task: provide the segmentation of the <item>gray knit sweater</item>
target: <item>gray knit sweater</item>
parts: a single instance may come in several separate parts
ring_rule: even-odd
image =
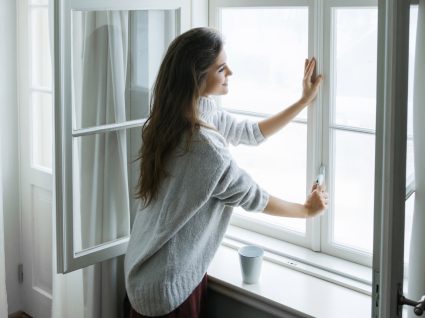
[[[189,152],[173,157],[168,166],[170,176],[163,181],[157,199],[146,208],[140,208],[135,218],[125,259],[125,277],[127,293],[133,308],[142,315],[151,316],[165,315],[183,303],[201,281],[225,233],[233,207],[240,206],[249,211],[263,211],[268,201],[268,194],[258,186],[246,172],[239,168],[231,156],[227,147],[227,142],[234,144],[257,144],[264,140],[257,123],[235,121],[230,115],[217,107],[212,98],[201,97],[199,105],[200,116],[205,122],[215,126],[218,130],[202,128],[194,135]]]

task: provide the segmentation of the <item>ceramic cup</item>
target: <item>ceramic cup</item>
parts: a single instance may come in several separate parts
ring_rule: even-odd
[[[239,256],[242,275],[243,282],[247,284],[254,284],[258,283],[260,276],[262,262],[264,251],[261,247],[251,245],[241,247],[238,251]]]

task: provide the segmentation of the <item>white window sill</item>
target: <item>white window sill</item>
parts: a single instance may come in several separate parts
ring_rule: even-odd
[[[312,266],[296,262],[270,252],[265,253],[260,281],[258,284],[251,285],[243,284],[241,276],[237,248],[244,244],[233,239],[225,238],[208,270],[210,288],[218,292],[247,304],[265,312],[282,317],[322,317],[326,318],[341,317],[349,318],[370,317],[371,311],[371,301],[369,284],[342,276],[317,268],[311,270]],[[350,268],[339,268],[338,272],[351,271],[355,276],[365,274],[366,270],[361,266],[346,262]],[[251,238],[258,246],[260,237],[252,237],[257,235],[248,231]],[[229,226],[229,235],[235,234],[240,229]]]

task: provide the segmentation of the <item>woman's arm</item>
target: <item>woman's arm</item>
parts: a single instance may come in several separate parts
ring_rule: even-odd
[[[303,81],[303,91],[301,99],[281,112],[264,120],[259,122],[259,127],[264,137],[266,138],[272,135],[281,129],[300,113],[304,108],[312,103],[316,97],[321,83],[324,78],[320,75],[315,77],[314,72],[315,74],[316,61],[314,57],[310,60],[305,60],[305,71]]]
[[[323,186],[314,185],[312,191],[304,204],[301,204],[285,201],[278,198],[270,195],[269,200],[263,212],[270,215],[285,217],[300,218],[307,218],[312,217],[317,215],[323,211],[327,208],[328,200],[328,195]]]

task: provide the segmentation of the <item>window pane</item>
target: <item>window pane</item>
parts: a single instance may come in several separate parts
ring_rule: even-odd
[[[254,179],[261,186],[271,194],[285,200],[304,203],[306,198],[306,184],[307,128],[305,124],[290,123],[281,133],[270,138],[264,143],[256,147],[239,145],[238,147],[231,147],[230,150],[239,166],[247,171]],[[261,220],[275,225],[279,225],[305,234],[305,219],[280,218],[262,214],[248,213],[241,209],[237,209],[245,216],[252,217],[253,220]],[[240,118],[256,119],[247,117],[237,116]]]
[[[405,229],[404,250],[404,262],[408,264],[409,258],[410,248],[410,244],[412,229],[412,225],[414,209],[415,193],[413,193],[406,202],[405,207]]]
[[[144,118],[149,115],[149,101],[154,83],[163,55],[169,44],[176,34],[175,9],[140,11],[94,11],[88,12],[72,11],[72,69],[73,129],[78,129]]]
[[[373,135],[334,130],[333,134],[335,151],[334,174],[334,194],[330,196],[333,203],[333,242],[357,249],[372,253],[374,201],[374,162],[375,136]]]
[[[308,56],[308,7],[292,7],[290,8],[241,8],[221,9],[221,27],[225,42],[225,48],[228,58],[228,64],[234,73],[229,82],[229,94],[222,98],[223,106],[234,109],[264,113],[274,113],[293,103],[301,97],[304,61]],[[305,110],[300,117],[306,118]]]
[[[31,63],[32,85],[36,87],[42,87],[52,89],[52,73],[50,49],[48,21],[48,8],[33,8],[31,11],[31,28],[30,32],[31,40]]]
[[[52,97],[50,93],[45,93],[33,92],[31,104],[32,112],[32,164],[36,166],[45,168],[51,170],[52,168],[52,128],[53,124],[52,113]]]
[[[409,65],[408,88],[408,128],[407,153],[406,166],[407,164],[406,173],[406,178],[413,177],[414,180],[414,169],[413,146],[413,98],[414,76],[415,53],[416,41],[417,22],[418,12],[418,6],[411,6],[410,15],[410,22],[409,45]]]
[[[140,128],[135,128],[128,130],[122,130],[103,133],[74,138],[73,147],[73,209],[75,251],[79,251],[117,239],[130,235],[130,225],[131,211],[135,211],[137,203],[134,199],[134,191],[138,175],[138,161],[134,163],[140,144]]]
[[[334,92],[334,116],[333,120],[336,124],[366,128],[375,129],[376,101],[377,43],[377,8],[338,8],[333,10],[333,28],[334,32],[333,55],[334,71],[332,75],[332,84]]]

